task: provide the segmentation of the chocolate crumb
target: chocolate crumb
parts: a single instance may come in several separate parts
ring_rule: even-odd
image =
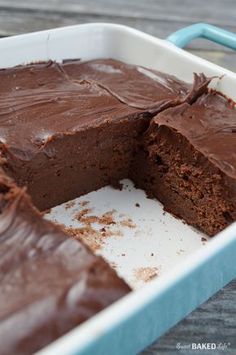
[[[74,219],[79,221],[79,222],[84,224],[86,225],[90,225],[93,223],[97,223],[103,225],[107,225],[116,224],[113,215],[116,211],[114,210],[109,211],[105,213],[101,216],[89,215],[92,211],[92,209],[90,208],[86,208],[82,210],[74,216]]]
[[[141,268],[134,269],[134,275],[136,279],[140,281],[147,282],[151,280],[157,276],[158,275],[158,271],[157,267],[139,267]]]
[[[98,217],[97,223],[102,224],[108,225],[115,224],[116,224],[115,219],[114,221],[114,216],[113,216],[116,211],[116,210],[112,209],[114,210],[109,211],[105,213],[100,217]]]
[[[138,203],[135,204],[136,207],[140,207],[140,204]]]
[[[115,210],[114,209],[103,214],[99,216],[92,215],[93,209],[91,208],[85,208],[80,211],[76,213],[73,219],[79,221],[83,226],[76,228],[69,227],[64,227],[64,230],[70,235],[75,238],[82,240],[92,251],[96,251],[103,247],[106,238],[111,237],[116,237],[123,236],[122,231],[115,227],[115,225],[119,226],[121,224],[115,222],[114,217]],[[98,230],[92,227],[93,223],[100,224],[102,227]]]
[[[80,206],[84,207],[88,205],[89,203],[89,201],[84,201],[86,200],[82,201],[79,202]]]
[[[74,207],[75,203],[75,201],[71,200],[73,201],[69,201],[65,204],[65,208],[66,210],[71,208]]]
[[[118,267],[118,265],[114,262],[109,262],[109,264],[113,269],[117,269]]]
[[[101,249],[104,244],[104,240],[107,236],[100,233],[94,229],[90,226],[84,226],[86,227],[76,228],[68,228],[64,227],[64,229],[70,236],[83,242],[94,252],[95,252],[100,249]]]
[[[120,223],[121,226],[125,227],[132,228],[132,229],[136,227],[136,223],[135,225],[132,220],[129,218],[128,219],[122,220]]]

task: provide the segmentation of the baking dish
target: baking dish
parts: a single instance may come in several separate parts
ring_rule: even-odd
[[[168,214],[163,215],[162,207],[158,202],[147,199],[141,190],[135,190],[130,182],[124,181],[126,188],[120,192],[109,187],[76,199],[76,203],[86,199],[93,207],[96,213],[102,213],[109,209],[115,208],[117,213],[131,216],[140,232],[136,237],[126,227],[123,238],[111,238],[100,252],[112,263],[116,262],[118,271],[136,290],[106,309],[82,325],[76,328],[40,352],[45,355],[60,354],[128,354],[136,353],[148,345],[235,277],[236,273],[235,257],[236,253],[236,223],[233,224],[203,246],[201,242],[202,235]],[[30,62],[49,59],[56,60],[79,58],[83,60],[110,57],[130,63],[149,67],[175,75],[186,81],[191,81],[193,72],[203,72],[207,75],[216,75],[222,79],[213,80],[213,87],[236,100],[235,86],[236,82],[236,74],[190,54],[176,46],[184,46],[189,40],[203,36],[236,49],[236,39],[232,34],[204,24],[198,24],[171,35],[167,40],[158,39],[128,27],[111,24],[90,24],[69,27],[1,39],[0,44],[1,52],[0,67],[7,67]],[[156,261],[159,276],[144,285],[132,279],[134,268],[155,266]],[[71,222],[71,217],[64,205],[52,209],[49,218],[65,224]],[[120,247],[129,257],[123,259],[116,252],[122,253]],[[155,262],[146,256],[156,253]],[[143,207],[139,210],[133,206],[138,203]],[[147,230],[154,219],[151,232]],[[145,218],[140,219],[141,213]]]

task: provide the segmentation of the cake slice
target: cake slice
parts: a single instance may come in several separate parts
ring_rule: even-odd
[[[93,255],[82,243],[65,235],[60,228],[45,220],[33,206],[24,189],[19,188],[4,174],[0,172],[0,351],[1,355],[10,354],[32,354],[86,320],[126,294],[130,291],[129,286],[122,280],[117,275],[101,257]]]
[[[166,210],[183,219],[188,223],[196,227],[211,236],[217,233],[236,220],[236,110],[233,102],[214,91],[203,95],[192,105],[185,103],[177,107],[168,109],[155,117],[146,133],[136,157],[135,162],[131,170],[131,175],[137,186],[145,189],[149,195],[153,196],[162,202]]]
[[[34,204],[41,210],[49,208],[128,177],[132,159],[141,135],[146,131],[153,116],[164,108],[177,105],[186,100],[189,102],[205,90],[209,80],[203,76],[197,77],[193,87],[169,75],[144,68],[130,65],[113,60],[95,60],[84,63],[74,61],[61,64],[52,62],[35,64],[0,70],[0,111],[0,162],[5,172],[15,180],[19,186],[26,186]]]

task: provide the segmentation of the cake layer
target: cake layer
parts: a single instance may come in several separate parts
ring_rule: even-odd
[[[164,205],[167,210],[182,218],[188,223],[200,229],[211,236],[222,230],[236,219],[236,135],[236,111],[232,102],[217,93],[211,92],[202,96],[192,105],[185,103],[175,108],[169,109],[159,114],[153,121],[145,135],[142,147],[139,152],[132,171],[132,176],[137,185],[143,188],[151,195],[159,199]]]
[[[94,255],[80,242],[66,236],[60,228],[43,219],[39,213],[32,205],[24,190],[16,187],[12,181],[0,173],[0,286],[0,354],[30,354],[41,348],[70,330],[129,292],[130,288],[115,273],[102,258]]]
[[[61,64],[52,62],[35,64],[8,69],[0,70],[0,111],[0,145],[2,166],[7,174],[14,178],[21,187],[26,185],[34,203],[41,211],[126,177],[129,175],[130,164],[140,136],[146,129],[152,116],[167,107],[174,106],[186,100],[189,102],[197,97],[206,87],[209,80],[203,76],[196,77],[193,87],[171,76],[144,68],[130,65],[113,60],[96,60],[84,63],[74,61]]]

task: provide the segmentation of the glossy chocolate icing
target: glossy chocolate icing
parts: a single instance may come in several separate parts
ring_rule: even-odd
[[[79,61],[67,61],[61,64],[53,62],[33,64],[0,70],[0,147],[1,161],[5,171],[9,175],[21,186],[27,186],[34,204],[41,210],[46,209],[124,178],[129,175],[129,166],[140,135],[145,131],[150,120],[156,113],[168,107],[174,106],[186,101],[191,102],[205,90],[209,80],[203,75],[195,76],[193,86],[183,82],[172,76],[138,66],[130,65],[111,59],[102,59],[83,63]]]
[[[34,64],[0,70],[0,91],[1,95],[0,102],[0,144],[3,152],[7,151],[12,155],[22,160],[29,161],[40,151],[53,156],[53,151],[48,151],[47,146],[51,141],[66,135],[70,135],[89,126],[97,126],[103,123],[143,112],[154,114],[165,108],[177,105],[190,96],[194,98],[199,95],[199,82],[195,82],[192,89],[189,85],[172,76],[156,71],[137,66],[130,65],[110,59],[106,60],[95,60],[83,63],[79,61],[66,61],[63,65],[53,62]],[[208,84],[208,80],[202,76],[203,89]]]
[[[92,83],[97,83],[115,97],[121,102],[131,107],[151,111],[157,111],[166,104],[170,103],[174,100],[182,98],[187,94],[190,86],[182,81],[171,75],[139,66],[131,65],[116,60],[108,59],[102,59],[100,60],[94,60],[80,63],[80,65],[75,61],[70,62],[66,61],[63,66],[63,68],[70,78],[80,80],[85,80]]]
[[[212,91],[202,95],[196,102],[191,105],[185,103],[175,108],[169,109],[157,116],[155,120],[158,126],[165,125],[172,128],[185,137],[195,149],[202,153],[205,157],[215,165],[225,174],[235,179],[236,177],[236,109],[234,103],[222,95]]]
[[[91,83],[87,81],[80,81],[69,78],[63,69],[62,65],[52,62],[45,64],[38,64],[25,66],[12,69],[0,70],[0,76],[2,85],[0,87],[1,96],[0,101],[0,141],[2,144],[2,149],[6,148],[10,153],[19,159],[27,161],[32,159],[40,150],[51,156],[54,152],[48,152],[47,146],[51,141],[66,135],[72,135],[77,131],[85,129],[90,125],[98,126],[102,122],[109,122],[110,119],[118,119],[127,115],[132,114],[137,110],[122,104],[105,90],[95,83]]]
[[[129,292],[130,288],[125,284],[105,262],[102,258],[94,255],[80,242],[66,236],[60,228],[45,220],[41,216],[31,204],[30,200],[23,189],[18,188],[8,177],[0,172],[0,206],[1,210],[0,223],[0,354],[30,354],[46,345]]]
[[[33,64],[0,70],[0,140],[1,162],[4,172],[0,176],[0,253],[1,257],[0,266],[1,287],[0,300],[0,353],[25,353],[34,351],[42,347],[127,293],[129,288],[102,259],[92,255],[82,244],[65,236],[63,230],[44,220],[31,203],[24,190],[17,187],[4,173],[14,178],[20,186],[27,186],[35,204],[42,210],[131,175],[130,170],[134,159],[139,160],[138,151],[142,136],[147,130],[154,115],[167,108],[186,103],[192,104],[207,88],[209,80],[204,75],[196,76],[192,86],[180,81],[172,76],[138,66],[128,65],[118,61],[108,59],[85,62],[75,61],[67,61],[61,64],[52,62]]]

